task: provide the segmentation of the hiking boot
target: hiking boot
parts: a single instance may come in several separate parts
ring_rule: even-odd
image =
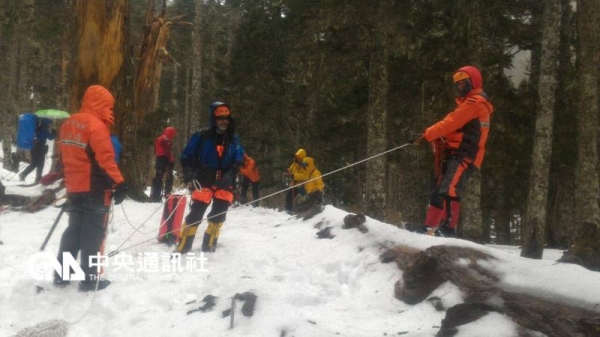
[[[436,236],[440,237],[443,236],[438,227],[432,227],[425,225],[423,225],[420,232],[418,233],[425,234],[431,236]]]
[[[24,182],[25,178],[24,174],[22,173],[20,173],[19,176],[19,180],[20,182]]]
[[[79,283],[78,290],[81,292],[93,291],[98,290],[98,291],[104,289],[109,286],[111,282],[105,279],[101,279],[98,281],[82,281]],[[98,282],[97,290],[96,287],[96,283]]]
[[[442,226],[439,231],[441,232],[441,234],[443,237],[456,238],[456,228],[451,228],[446,226]]]
[[[63,288],[70,284],[70,281],[68,280],[63,280],[63,279],[59,277],[55,277],[53,281],[53,286]]]

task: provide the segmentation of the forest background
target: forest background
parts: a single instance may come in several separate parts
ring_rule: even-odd
[[[474,241],[523,245],[523,255],[540,258],[544,246],[567,247],[584,233],[598,233],[598,122],[600,19],[600,0],[504,0],[500,1],[460,0],[369,1],[359,0],[173,0],[168,2],[139,0],[0,0],[0,127],[5,153],[15,136],[17,116],[27,111],[56,108],[76,113],[83,90],[92,83],[106,85],[117,98],[115,131],[124,144],[123,169],[134,199],[143,201],[146,184],[152,173],[154,140],[168,124],[176,127],[175,152],[179,154],[189,135],[207,125],[209,103],[220,100],[230,104],[243,146],[256,161],[261,173],[262,195],[284,189],[282,175],[298,148],[305,148],[324,174],[403,144],[454,108],[451,74],[461,66],[476,65],[483,73],[485,90],[495,108],[483,168],[469,181],[461,215],[461,236]],[[431,190],[433,158],[429,146],[406,147],[326,177],[326,201],[347,211],[360,212],[390,223],[422,223]],[[521,82],[510,76],[515,55],[531,54],[530,63]],[[283,204],[282,195],[264,201],[265,206],[278,207]]]

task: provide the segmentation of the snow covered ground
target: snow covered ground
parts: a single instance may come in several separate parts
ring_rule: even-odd
[[[59,210],[50,206],[34,215],[6,209],[0,216],[0,336],[12,336],[22,329],[53,319],[69,321],[68,336],[233,336],[403,336],[417,337],[435,336],[445,315],[426,302],[410,306],[394,298],[394,283],[403,275],[394,263],[381,264],[378,256],[387,248],[399,243],[421,249],[440,244],[474,247],[498,258],[484,266],[499,274],[506,287],[522,292],[561,299],[566,302],[589,308],[597,306],[600,300],[600,275],[575,265],[556,264],[553,260],[560,256],[560,251],[546,251],[544,261],[519,258],[517,247],[488,247],[457,239],[434,238],[415,234],[367,217],[368,233],[364,234],[355,229],[341,229],[346,212],[328,205],[321,214],[307,221],[271,209],[244,207],[231,208],[222,231],[217,252],[206,256],[206,261],[199,261],[200,230],[194,246],[197,260],[181,258],[182,271],[174,270],[168,259],[171,248],[157,242],[156,238],[163,205],[156,203],[140,203],[125,199],[122,205],[114,206],[106,243],[106,253],[119,249],[120,253],[110,258],[103,274],[114,282],[106,289],[95,293],[79,293],[76,282],[64,288],[54,288],[50,282],[32,278],[32,256],[36,255]],[[461,327],[458,336],[516,336],[516,326],[505,316],[493,312],[473,323]],[[233,330],[228,317],[223,318],[222,311],[229,309],[233,295],[249,291],[258,296],[253,317],[244,317],[240,311],[242,303],[238,302]],[[440,297],[446,308],[462,302],[462,295],[453,284],[445,284],[432,295]],[[64,215],[45,250],[55,256],[68,219]],[[18,188],[18,177],[2,181],[10,193],[39,194],[43,187]],[[201,300],[207,295],[217,296],[216,305],[209,312],[187,312],[202,306]],[[332,229],[333,239],[316,239],[317,223]],[[0,176],[5,177],[9,172],[0,169]]]

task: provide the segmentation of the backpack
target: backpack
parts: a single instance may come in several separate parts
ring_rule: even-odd
[[[31,113],[25,113],[20,115],[18,120],[17,141],[17,148],[23,150],[31,150],[33,146],[35,137],[38,118],[35,114]]]

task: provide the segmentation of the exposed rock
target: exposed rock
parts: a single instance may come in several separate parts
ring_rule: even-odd
[[[331,227],[326,227],[315,234],[320,238],[318,239],[326,239],[324,238],[331,239],[335,237],[336,236],[331,234]]]
[[[196,311],[203,312],[211,311],[214,306],[216,305],[217,297],[216,297],[212,295],[206,295],[201,301],[205,303],[203,305],[195,309],[189,310],[187,313],[188,315]],[[192,302],[187,302],[190,303],[194,303]]]
[[[366,222],[366,218],[364,214],[348,214],[348,215],[344,217],[344,224],[341,229],[347,229],[356,228],[363,233],[368,233],[368,228],[363,224]]]
[[[253,316],[255,304],[257,299],[257,297],[254,293],[250,292],[245,292],[241,294],[237,293],[234,297],[235,299],[243,301],[244,303],[241,310],[243,315],[249,317]]]

